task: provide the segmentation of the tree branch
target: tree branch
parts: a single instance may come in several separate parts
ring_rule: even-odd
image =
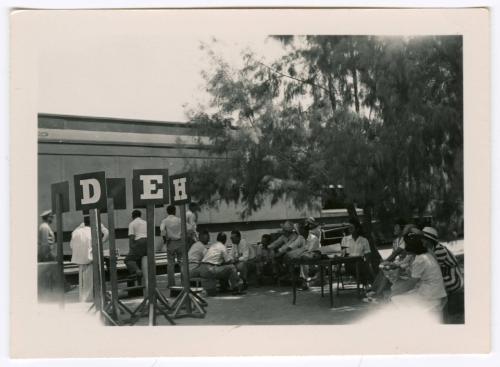
[[[304,84],[308,84],[315,87],[319,88],[327,92],[329,92],[329,91],[326,87],[316,84],[312,82],[300,79],[287,74],[281,72],[259,61],[254,59],[255,62],[263,66],[272,72],[281,76],[284,77],[297,81]]]

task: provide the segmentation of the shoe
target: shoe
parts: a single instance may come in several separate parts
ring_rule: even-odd
[[[368,291],[366,294],[366,296],[372,298],[374,297],[376,293],[373,291]]]
[[[377,299],[376,298],[366,297],[367,298],[363,298],[362,301],[366,303],[370,303],[377,304],[379,303]]]

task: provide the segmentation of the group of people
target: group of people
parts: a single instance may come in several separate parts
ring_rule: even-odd
[[[383,300],[390,300],[396,304],[416,303],[429,310],[442,310],[448,299],[462,295],[464,280],[459,263],[450,250],[439,242],[437,230],[431,227],[418,228],[399,219],[394,228],[395,238],[390,256],[380,263],[378,270],[373,265],[373,255],[368,240],[363,235],[360,222],[350,221],[347,232],[341,240],[341,256],[360,256],[362,260],[359,274],[367,292],[364,301],[377,303]],[[221,288],[237,294],[244,294],[251,273],[255,273],[257,282],[262,279],[264,268],[276,279],[290,275],[290,259],[321,257],[321,227],[312,216],[297,224],[287,221],[282,224],[279,236],[273,240],[270,234],[264,234],[258,244],[249,244],[238,229],[231,231],[229,239],[223,232],[217,234],[215,242],[211,243],[209,231],[205,230],[197,231],[196,204],[191,204],[186,214],[186,218],[189,273],[190,277],[213,279],[219,281]],[[83,222],[72,232],[70,245],[72,249],[72,262],[79,265],[79,278],[80,300],[86,302],[93,299],[92,245],[89,216],[84,216]],[[140,210],[134,210],[128,229],[129,249],[125,261],[130,277],[142,277],[141,263],[143,257],[147,255],[147,224]],[[176,206],[169,205],[166,209],[167,215],[160,223],[161,240],[156,245],[155,251],[166,250],[169,265],[183,261],[181,220],[176,214]],[[55,256],[55,237],[51,227],[53,215],[50,211],[42,212],[42,223],[39,228],[38,247],[38,261],[52,261]],[[316,272],[314,267],[302,265],[299,270],[303,288],[307,289]],[[174,266],[168,266],[168,281],[170,285],[175,278]],[[355,275],[355,265],[347,264],[345,270],[349,274]],[[107,240],[108,230],[101,224],[103,243]]]
[[[459,263],[454,255],[447,247],[440,243],[437,230],[432,227],[425,227],[421,229],[412,224],[408,224],[401,220],[395,224],[394,229],[395,238],[391,255],[380,264],[380,269],[365,300],[369,302],[378,302],[382,300],[388,300],[396,305],[418,307],[423,310],[434,312],[441,315],[447,304],[462,303],[464,280],[463,274]]]

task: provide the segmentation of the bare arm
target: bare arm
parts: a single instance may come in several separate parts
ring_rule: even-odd
[[[401,279],[400,279],[393,285],[392,290],[392,296],[397,295],[405,293],[415,288],[420,279],[416,278],[410,278],[405,280]]]

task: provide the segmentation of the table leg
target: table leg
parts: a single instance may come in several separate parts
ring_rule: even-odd
[[[324,297],[324,269],[323,265],[320,264],[319,266],[320,268],[320,274],[321,292],[321,297]]]
[[[333,266],[330,262],[329,269],[329,289],[330,303],[330,307],[332,308],[334,307],[333,300],[333,285],[332,287],[333,281]]]
[[[359,268],[360,262],[358,261],[356,261],[356,267],[355,265],[356,273],[356,277],[357,289],[358,297],[360,297],[360,284],[359,277],[360,273]]]
[[[292,304],[295,305],[296,303],[296,280],[295,269],[295,265],[292,264],[290,267],[291,269],[291,277],[292,285],[293,299]]]

